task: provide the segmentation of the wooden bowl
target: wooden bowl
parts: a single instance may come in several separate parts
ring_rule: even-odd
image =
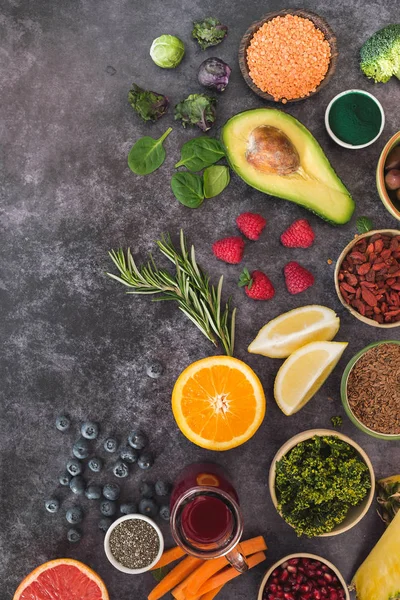
[[[359,235],[350,242],[344,249],[337,260],[334,275],[334,279],[336,292],[340,301],[353,316],[364,323],[374,327],[387,329],[400,326],[400,322],[381,324],[369,318],[362,315],[351,306],[345,302],[339,288],[339,281],[338,277],[340,268],[343,261],[348,252],[350,251],[359,240],[365,237],[370,237],[373,235],[378,233],[386,235],[400,235],[400,230],[388,229],[383,229],[379,230],[373,230],[363,234]]]
[[[365,515],[368,511],[374,498],[375,492],[375,477],[372,464],[368,456],[362,448],[349,437],[335,430],[323,429],[312,429],[300,433],[289,439],[277,452],[272,461],[269,473],[269,489],[272,501],[277,510],[278,505],[278,501],[275,490],[276,468],[276,463],[280,460],[292,449],[298,444],[315,436],[334,436],[345,442],[354,448],[358,453],[367,466],[370,474],[371,488],[362,502],[358,505],[350,508],[343,522],[335,526],[330,532],[324,533],[314,537],[329,537],[338,535],[347,531],[356,525]]]
[[[388,154],[395,146],[400,145],[400,131],[391,137],[385,146],[380,156],[377,167],[376,176],[376,182],[379,195],[385,207],[393,217],[400,221],[400,209],[394,204],[387,191],[384,179],[385,171],[384,173],[385,164]]]
[[[323,32],[330,46],[331,52],[331,60],[325,77],[315,91],[306,96],[299,98],[287,100],[287,102],[297,102],[308,98],[317,93],[324,87],[325,87],[335,72],[338,54],[336,38],[332,30],[326,21],[316,13],[301,9],[297,10],[287,9],[269,13],[260,20],[252,24],[247,30],[240,43],[239,50],[239,65],[243,76],[247,84],[252,90],[256,94],[265,100],[273,102],[281,102],[275,100],[271,95],[259,89],[254,83],[249,74],[249,70],[247,62],[247,49],[255,32],[265,23],[278,16],[284,16],[288,14],[295,15],[308,19],[313,22],[315,26]]]

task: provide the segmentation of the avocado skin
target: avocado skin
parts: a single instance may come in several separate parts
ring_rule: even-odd
[[[250,186],[266,194],[288,200],[302,206],[334,226],[347,223],[351,218],[356,207],[352,196],[334,170],[320,145],[309,130],[295,118],[281,110],[269,108],[260,108],[245,111],[233,116],[226,122],[221,131],[221,141],[224,147],[227,160],[232,170]],[[301,165],[310,176],[309,181],[305,181],[303,177],[272,176],[257,171],[244,159],[247,139],[246,133],[261,125],[271,125],[280,128],[285,127],[284,131],[291,140],[300,155]],[[304,150],[302,152],[301,143],[306,147],[318,164],[317,168],[312,164],[303,164]],[[242,120],[245,125],[243,134],[239,139],[237,150],[232,142],[232,129],[236,128],[237,132],[241,133],[240,125]],[[336,204],[336,209],[328,205],[325,200],[326,196]],[[290,137],[293,130],[297,141],[302,140],[300,145]],[[274,185],[276,178],[280,179],[279,186]],[[299,186],[302,186],[302,193],[298,194]],[[322,171],[324,177],[318,178]]]

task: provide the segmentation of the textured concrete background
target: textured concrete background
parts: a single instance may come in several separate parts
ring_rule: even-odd
[[[362,42],[377,29],[398,19],[397,3],[379,0],[292,2],[292,6],[312,9],[326,18],[337,34],[340,55],[337,72],[328,86],[314,98],[284,108],[312,130],[358,203],[354,219],[344,227],[334,228],[295,205],[258,193],[233,175],[229,188],[218,198],[207,201],[195,212],[177,203],[168,185],[182,143],[199,133],[173,122],[172,111],[154,126],[142,123],[126,101],[131,82],[169,94],[172,106],[192,92],[201,92],[195,75],[204,57],[218,55],[234,68],[226,93],[219,97],[217,131],[227,118],[242,110],[264,106],[243,82],[237,63],[238,42],[249,24],[269,11],[288,7],[286,2],[184,0],[47,2],[43,0],[1,0],[0,25],[1,55],[0,67],[2,159],[1,163],[0,266],[1,330],[1,507],[0,598],[10,598],[21,578],[41,562],[66,555],[91,564],[104,578],[113,599],[144,598],[154,583],[151,574],[132,578],[111,568],[102,552],[103,535],[97,530],[98,510],[92,507],[84,523],[84,538],[78,546],[68,545],[63,512],[72,500],[56,484],[77,434],[76,425],[88,416],[101,422],[102,435],[116,431],[121,439],[138,423],[148,431],[158,459],[152,473],[131,475],[125,495],[135,497],[141,478],[174,477],[182,466],[197,459],[215,459],[232,473],[243,505],[246,535],[265,534],[269,547],[267,563],[227,587],[220,599],[254,599],[264,568],[287,553],[301,550],[318,553],[333,561],[348,579],[384,530],[373,508],[358,527],[338,537],[315,540],[299,539],[275,512],[266,486],[270,461],[281,444],[294,434],[310,427],[329,427],[331,415],[343,414],[343,431],[361,444],[371,457],[378,477],[399,471],[400,444],[377,441],[359,432],[344,415],[338,394],[343,367],[354,353],[373,340],[400,337],[393,329],[390,334],[359,323],[342,308],[335,295],[332,263],[355,232],[355,216],[368,215],[377,227],[395,227],[399,224],[384,210],[375,188],[375,165],[385,141],[400,128],[398,80],[375,86],[358,72],[358,51]],[[170,409],[170,393],[177,376],[189,363],[213,353],[213,348],[172,304],[151,303],[149,299],[124,295],[124,289],[103,275],[110,267],[107,250],[128,244],[141,261],[163,231],[176,236],[181,226],[196,247],[199,262],[215,280],[224,273],[226,295],[231,294],[238,309],[236,356],[247,361],[261,378],[268,398],[267,417],[257,434],[244,447],[216,456],[189,443],[176,428]],[[272,393],[274,377],[280,361],[247,354],[246,347],[261,326],[281,311],[310,303],[323,303],[338,311],[343,321],[337,339],[349,341],[348,349],[332,376],[306,408],[290,419],[275,406]],[[382,103],[388,119],[381,139],[369,149],[354,152],[341,149],[328,139],[323,122],[325,106],[336,93],[351,87],[373,91]],[[244,265],[267,271],[277,290],[272,302],[255,304],[235,285],[241,268],[217,262],[210,253],[213,240],[235,233],[234,218],[246,209],[262,213],[269,222],[259,243],[247,243]],[[127,168],[126,156],[135,139],[147,133],[157,138],[170,124],[174,129],[166,141],[167,159],[161,169],[149,177],[137,177]],[[162,70],[152,63],[148,53],[152,39],[163,33],[178,34],[186,44],[186,56],[177,70]],[[229,26],[229,36],[220,46],[202,53],[190,36],[192,21],[213,14]],[[309,250],[282,249],[278,236],[294,219],[307,216],[316,232],[316,244]],[[282,266],[294,258],[316,274],[316,285],[299,296],[290,297],[284,288]],[[72,416],[76,428],[64,436],[55,430],[54,419],[61,410]],[[163,377],[156,381],[145,376],[146,363],[155,357],[166,365]],[[66,501],[56,517],[45,514],[44,499],[54,493]]]

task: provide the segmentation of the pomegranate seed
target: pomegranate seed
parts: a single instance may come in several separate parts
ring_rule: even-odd
[[[318,577],[322,576],[322,571],[321,569],[317,569],[316,572],[316,574]]]
[[[271,580],[272,583],[277,584],[279,583],[279,581],[278,577],[273,577]]]
[[[315,589],[312,594],[312,598],[315,600],[321,600],[321,594],[319,590],[317,589]]]
[[[286,570],[287,569],[283,570],[280,577],[280,581],[282,582],[286,581],[289,575],[288,571]]]
[[[321,577],[320,576],[317,580],[318,585],[322,587],[323,586],[325,585],[325,579]]]
[[[299,559],[297,558],[293,558],[288,561],[290,565],[297,565],[299,563]]]
[[[302,594],[300,597],[301,600],[310,600],[311,598],[311,594],[309,593],[305,593],[307,594]]]
[[[336,591],[331,591],[329,595],[329,600],[338,600],[339,597]]]
[[[302,558],[301,560],[303,565],[305,566],[309,565],[311,561],[309,560],[311,559],[306,558]]]
[[[339,582],[338,578],[334,575],[332,577],[332,583],[336,584],[340,583]]]
[[[313,561],[313,562],[317,567],[322,565],[322,563],[320,561],[316,560]]]
[[[279,569],[276,569],[272,572],[271,577],[277,577],[279,574]]]
[[[298,571],[303,573],[305,572],[305,568],[304,567],[300,565],[299,567],[298,565]]]
[[[326,581],[326,582],[331,583],[333,579],[332,575],[330,573],[326,572],[325,572],[323,576]]]
[[[287,568],[287,570],[288,572],[296,574],[297,573],[297,569],[296,566],[291,565],[289,564]]]
[[[308,592],[310,590],[310,586],[305,584],[304,584],[300,586],[300,591],[303,592]]]
[[[328,566],[324,564],[323,564],[321,568],[322,568],[322,570],[326,572],[330,570]]]
[[[284,592],[282,591],[278,591],[276,594],[276,598],[281,599],[285,598],[284,597]]]
[[[288,561],[284,561],[286,562],[282,563],[282,565],[280,565],[280,566],[282,570],[286,569],[287,565],[288,565]]]
[[[284,587],[283,585],[283,590],[285,593],[290,592],[292,588],[291,585],[285,585]]]
[[[296,583],[294,585],[293,583],[292,590],[295,592],[299,591],[300,587],[300,585]]]
[[[275,600],[275,596],[276,597],[274,593],[269,593],[267,597],[267,600]]]
[[[328,593],[328,591],[326,587],[324,586],[323,585],[320,589],[321,594],[323,597],[327,597]]]
[[[296,578],[296,583],[300,584],[300,582],[301,584],[304,578],[302,574],[300,573],[299,573]]]
[[[268,592],[269,591],[273,593],[277,591],[277,585],[273,584],[270,584],[268,588]]]

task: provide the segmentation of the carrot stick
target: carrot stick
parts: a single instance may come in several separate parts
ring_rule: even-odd
[[[200,600],[213,600],[218,593],[220,592],[223,587],[223,585],[222,585],[218,587],[217,587],[200,597]]]
[[[181,583],[176,586],[171,592],[172,596],[177,600],[185,600],[185,591],[187,579],[184,579]]]
[[[218,587],[225,585],[229,581],[241,575],[242,574],[233,567],[227,567],[206,581],[199,590],[199,594],[204,595]],[[256,566],[265,560],[266,556],[264,552],[257,552],[249,557],[247,561],[250,569]],[[189,599],[189,595],[186,595],[186,598]]]
[[[179,546],[175,546],[165,551],[158,562],[151,570],[155,570],[167,565],[177,560],[185,555],[185,551]]]
[[[199,591],[202,585],[216,573],[225,567],[229,565],[229,564],[225,556],[222,557],[205,561],[202,565],[187,578],[185,586],[190,595],[199,595]],[[266,544],[262,535],[245,541],[241,542],[238,549],[246,556],[262,551],[266,549]]]
[[[182,582],[190,574],[202,564],[203,560],[191,556],[187,556],[170,571],[153,589],[148,596],[148,600],[158,600],[172,589]]]

